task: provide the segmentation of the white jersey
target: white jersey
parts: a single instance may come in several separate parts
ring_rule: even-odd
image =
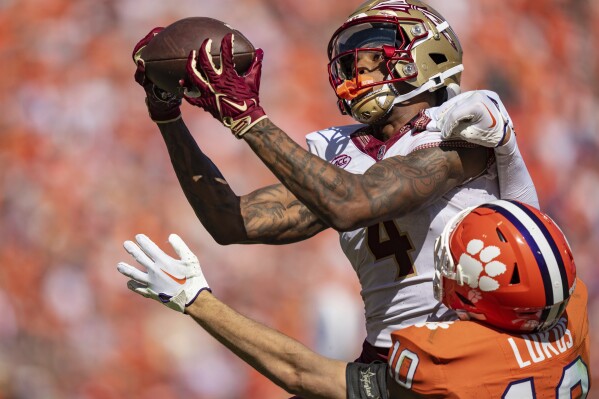
[[[391,347],[391,332],[421,322],[454,319],[456,315],[434,299],[432,285],[434,274],[434,242],[450,219],[457,213],[465,208],[497,199],[500,195],[495,164],[492,164],[483,175],[449,191],[442,198],[430,205],[406,216],[365,228],[360,228],[353,231],[340,233],[340,243],[357,274],[361,285],[361,293],[365,306],[367,340],[370,344],[380,347]],[[307,142],[310,152],[351,173],[362,174],[379,160],[396,156],[405,156],[420,149],[438,146],[442,140],[439,132],[407,130],[383,143],[369,135],[351,135],[364,127],[364,125],[353,125],[327,129],[307,135]],[[453,141],[450,145],[472,147],[469,143]]]

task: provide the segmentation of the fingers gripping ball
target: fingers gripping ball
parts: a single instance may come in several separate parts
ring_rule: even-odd
[[[178,120],[181,116],[180,108],[181,102],[180,98],[159,88],[146,76],[145,65],[141,55],[144,49],[164,28],[158,27],[153,29],[135,45],[132,55],[133,60],[136,65],[136,70],[134,76],[135,81],[142,86],[146,94],[146,103],[151,119],[157,123],[166,123]]]
[[[234,65],[237,72],[242,74],[248,70],[254,60],[255,50],[250,41],[241,33],[222,21],[206,17],[191,17],[176,21],[157,33],[141,52],[140,57],[144,63],[146,76],[161,89],[179,96],[183,97],[183,89],[178,82],[186,77],[186,65],[190,52],[197,49],[206,39],[210,39],[219,44],[227,34],[233,33],[235,37],[234,49]],[[220,67],[220,57],[217,48],[209,54],[216,67]]]
[[[234,34],[228,34],[222,39],[221,46],[220,66],[216,65],[211,57],[212,40],[206,39],[197,51],[192,51],[188,57],[187,69],[189,82],[186,83],[194,89],[186,92],[185,99],[191,104],[202,108],[229,128],[236,137],[240,138],[253,126],[267,116],[259,103],[259,92],[263,51],[258,48],[252,63],[247,71],[240,75],[235,68],[234,48],[235,38]]]
[[[157,34],[164,30],[164,27],[158,27],[154,28],[136,44],[134,48],[132,53],[132,57],[134,62],[137,66],[134,77],[135,81],[142,86],[148,83],[146,79],[145,70],[145,65],[141,55],[146,46],[154,39]]]

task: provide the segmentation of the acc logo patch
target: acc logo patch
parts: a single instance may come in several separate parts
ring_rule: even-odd
[[[344,154],[340,154],[330,161],[330,163],[336,166],[341,168],[345,168],[350,162],[352,158],[348,155]]]

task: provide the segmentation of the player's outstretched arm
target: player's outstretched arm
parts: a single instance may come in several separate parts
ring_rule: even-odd
[[[321,356],[289,337],[241,315],[217,299],[210,292],[202,292],[197,299],[186,311],[200,326],[239,357],[273,382],[290,393],[306,398],[333,398],[346,399],[345,379],[346,363]]]
[[[246,132],[243,138],[283,184],[326,223],[337,230],[346,231],[403,216],[438,199],[454,187],[482,173],[486,168],[488,152],[485,148],[461,149],[446,149],[442,147],[420,150],[405,157],[397,156],[378,162],[362,175],[351,173],[339,168],[308,152],[296,143],[267,117],[260,121]]]
[[[172,122],[158,125],[167,147],[174,170],[187,199],[200,221],[216,241],[222,244],[251,243],[281,244],[299,241],[313,236],[327,227],[281,184],[265,187],[243,196],[237,196],[233,191],[217,167],[201,150],[182,119]]]
[[[281,185],[266,187],[248,195],[239,197],[233,192],[218,169],[212,162],[199,148],[181,118],[180,106],[181,99],[160,89],[146,76],[144,62],[140,55],[142,51],[163,28],[155,28],[137,43],[133,50],[132,57],[136,65],[134,78],[145,90],[147,107],[151,118],[158,126],[166,143],[172,163],[181,186],[188,200],[201,222],[216,241],[222,244],[243,243],[258,243],[281,244],[303,240],[321,231],[325,226],[312,213]]]
[[[379,363],[367,364],[342,362],[319,355],[292,338],[241,315],[217,299],[210,292],[202,291],[195,302],[186,309],[187,313],[210,334],[248,364],[286,391],[306,399],[360,399],[375,398],[386,399],[390,398],[419,399],[419,395],[396,384],[387,371],[387,365]]]
[[[263,52],[258,50],[251,66],[245,74],[239,75],[234,68],[233,53],[233,35],[226,35],[221,42],[221,68],[216,68],[208,55],[212,44],[209,40],[205,41],[198,51],[190,53],[187,65],[188,81],[182,82],[187,89],[186,101],[205,110],[231,130],[235,137],[245,139],[254,151],[285,186],[325,224],[341,231],[351,230],[401,216],[435,200],[457,185],[485,170],[488,152],[484,149],[445,151],[439,148],[418,151],[413,155],[406,157],[396,157],[379,162],[363,175],[351,174],[307,152],[270,121],[260,104],[259,91]]]
[[[296,340],[241,315],[214,297],[204,276],[197,257],[177,235],[172,234],[168,239],[179,259],[173,258],[163,251],[145,235],[136,235],[136,242],[128,241],[124,244],[126,251],[140,264],[141,270],[123,262],[118,263],[117,270],[131,279],[127,285],[133,291],[145,297],[152,298],[175,310],[188,314],[210,334],[252,367],[288,392],[300,395],[305,398],[321,398],[344,399],[346,395],[345,372],[347,363],[326,358],[310,350]]]

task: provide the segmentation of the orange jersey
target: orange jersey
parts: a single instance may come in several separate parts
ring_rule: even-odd
[[[464,398],[499,398],[512,399],[545,398],[585,398],[589,389],[590,379],[590,362],[587,309],[587,289],[579,279],[564,315],[555,327],[545,332],[518,335],[502,332],[472,321],[462,321],[439,323],[424,323],[393,332],[389,361],[389,373],[398,384],[425,397]]]

